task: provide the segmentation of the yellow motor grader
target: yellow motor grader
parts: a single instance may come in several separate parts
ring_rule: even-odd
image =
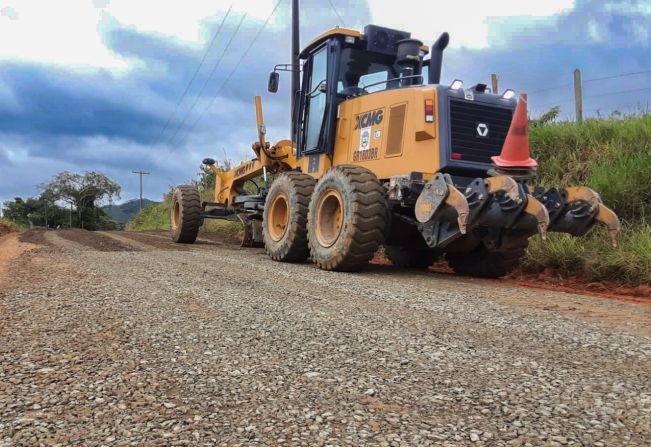
[[[444,255],[452,269],[461,274],[484,277],[502,277],[518,264],[532,235],[553,231],[582,236],[598,221],[606,225],[615,244],[620,227],[618,217],[601,202],[599,195],[587,187],[549,188],[534,185],[537,163],[529,157],[527,127],[526,94],[517,99],[513,91],[492,92],[484,83],[465,88],[459,79],[448,85],[440,85],[442,54],[450,39],[446,32],[429,48],[406,32],[368,24],[362,32],[338,27],[314,39],[299,54],[296,63],[276,67],[269,77],[269,91],[278,91],[279,71],[290,71],[302,80],[293,93],[292,137],[272,144],[267,141],[260,97],[256,97],[257,139],[252,147],[256,157],[224,173],[211,158],[203,161],[217,174],[213,201],[202,203],[195,188],[183,185],[174,191],[171,221],[174,242],[193,243],[204,218],[239,219],[245,224],[243,246],[264,246],[269,257],[281,262],[303,262],[310,258],[320,269],[350,271],[362,269],[382,244],[389,261],[399,266],[425,268]],[[255,193],[246,192],[245,183],[253,182]],[[267,181],[269,173],[274,173],[272,182]]]

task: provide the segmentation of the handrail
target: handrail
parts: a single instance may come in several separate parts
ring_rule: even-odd
[[[422,84],[424,79],[423,75],[408,75],[410,76],[405,76],[396,78],[388,79],[384,81],[381,81],[373,83],[363,87],[361,91],[365,92],[367,88],[377,85],[383,84],[395,81],[400,81],[405,79],[414,78],[421,78],[421,82]]]

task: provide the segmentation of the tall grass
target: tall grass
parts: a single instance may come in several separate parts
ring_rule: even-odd
[[[151,204],[147,206],[127,223],[126,229],[130,231],[166,230],[170,230],[171,200],[166,200],[158,204]]]
[[[549,269],[561,276],[579,275],[589,280],[606,280],[636,284],[651,284],[651,228],[648,224],[626,225],[620,238],[618,247],[612,247],[606,231],[601,228],[596,228],[589,234],[582,238],[576,238],[566,234],[550,233],[547,241],[541,241],[539,237],[531,238],[528,250],[522,266],[525,271],[536,272]]]
[[[581,124],[570,122],[561,122],[532,127],[529,132],[533,156],[538,159],[540,167],[540,183],[546,186],[588,185],[599,193],[605,204],[614,210],[624,222],[619,247],[613,249],[604,228],[596,228],[585,237],[576,238],[563,234],[550,234],[548,240],[544,242],[532,237],[523,266],[526,270],[551,269],[562,276],[578,274],[592,280],[610,280],[623,281],[635,284],[651,284],[651,229],[648,222],[651,211],[651,115],[643,115],[614,119],[588,120]]]

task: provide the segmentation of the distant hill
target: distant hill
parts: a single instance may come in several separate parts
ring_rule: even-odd
[[[140,203],[139,199],[134,199],[118,205],[108,205],[101,208],[112,219],[121,227],[125,225],[132,217],[139,213],[140,209]],[[143,208],[151,204],[159,204],[160,202],[153,201],[148,199],[143,199]]]

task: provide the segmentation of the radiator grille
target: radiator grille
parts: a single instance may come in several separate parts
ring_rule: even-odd
[[[390,108],[390,113],[388,126],[387,145],[385,155],[389,156],[394,155],[399,155],[402,151],[403,137],[405,117],[406,108],[406,104],[401,104]]]
[[[510,109],[469,101],[450,99],[451,153],[461,155],[460,160],[484,163],[491,163],[491,157],[500,153],[510,125],[513,113]],[[483,138],[478,131],[478,127],[482,124],[488,127],[487,135]],[[482,131],[486,128],[481,126]]]

